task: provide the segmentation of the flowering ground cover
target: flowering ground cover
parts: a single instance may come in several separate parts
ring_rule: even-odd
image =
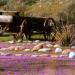
[[[75,57],[74,59],[75,54],[71,53],[70,52],[71,48],[66,50],[62,50],[65,49],[60,46],[61,45],[55,44],[50,43],[52,42],[46,41],[40,41],[36,40],[34,41],[25,41],[22,43],[14,43],[4,42],[0,42],[0,75],[75,75],[75,71],[74,73],[75,67]]]

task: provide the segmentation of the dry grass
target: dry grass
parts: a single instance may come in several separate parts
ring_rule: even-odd
[[[56,35],[55,37],[57,41],[59,41],[61,45],[66,46],[70,46],[73,42],[75,38],[75,36],[74,32],[75,34],[74,25],[65,25],[61,28],[61,33],[58,28],[57,30]]]

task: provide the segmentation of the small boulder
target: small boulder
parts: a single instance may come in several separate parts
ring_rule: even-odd
[[[41,43],[37,44],[37,45],[33,47],[31,51],[37,51],[42,48],[43,48],[44,43]]]
[[[55,51],[55,53],[62,53],[62,49],[60,48],[56,48]]]
[[[15,56],[22,56],[22,54],[15,54]]]
[[[19,46],[19,48],[20,50],[24,50],[26,48],[23,46]]]
[[[60,48],[61,46],[58,44],[56,44],[52,47],[56,48]]]
[[[7,56],[9,53],[0,52],[0,55]]]
[[[28,49],[24,49],[24,51],[25,51],[27,52],[32,50]]]
[[[40,55],[38,56],[40,57],[50,57],[50,54],[42,54]]]
[[[31,55],[31,57],[34,57],[32,58],[39,56],[37,55]]]
[[[71,50],[70,49],[66,49],[62,51],[62,55],[68,55],[69,54]]]
[[[11,46],[7,48],[9,49],[7,50],[14,50],[15,48],[15,46]]]
[[[12,41],[7,41],[12,44],[14,43],[13,39]]]
[[[19,46],[15,46],[15,51],[19,50]]]
[[[36,40],[33,42],[38,43],[40,42],[40,40]]]
[[[51,57],[53,58],[57,58],[59,56],[57,55],[52,54]]]
[[[9,49],[6,48],[1,48],[0,51],[5,51]]]
[[[70,47],[75,49],[75,46],[72,46]]]
[[[69,54],[69,58],[74,58],[75,56],[75,52],[70,52]]]
[[[50,52],[52,50],[49,48],[41,48],[43,49],[39,49],[38,52]]]
[[[54,46],[51,44],[47,44],[45,45],[49,48],[52,48]]]
[[[20,38],[17,42],[19,43],[23,41],[21,40]]]

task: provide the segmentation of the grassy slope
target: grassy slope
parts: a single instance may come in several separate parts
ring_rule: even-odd
[[[13,40],[13,36],[8,36],[2,35],[4,36],[0,36],[0,42],[3,42]],[[32,35],[32,37],[31,38],[35,40],[36,39],[44,39],[43,35],[41,34],[37,34],[39,35]],[[25,40],[26,40],[25,36],[24,39]]]
[[[50,0],[46,1],[41,0],[41,2],[39,1],[36,3],[34,5],[30,6],[30,8],[28,9],[28,12],[26,11],[27,13],[30,13],[32,16],[42,16],[42,17],[49,17],[49,16],[56,17],[60,13],[67,9],[66,8],[72,3],[73,0],[71,1],[70,0],[62,0],[62,1],[60,0],[58,1],[58,0],[52,0],[51,2]],[[41,7],[40,7],[41,6]],[[38,11],[39,11],[39,12]],[[38,12],[38,13],[37,12]]]
[[[30,16],[31,15],[31,16],[42,16],[42,17],[49,17],[49,16],[52,16],[54,17],[57,16],[60,12],[63,12],[65,8],[66,9],[69,6],[69,4],[71,4],[72,2],[74,3],[74,0],[42,0],[40,1],[40,0],[32,0],[32,1],[25,0],[24,1],[22,0],[22,2],[18,2],[16,0],[9,0],[9,2],[7,3],[8,4],[0,8],[0,9],[4,9],[4,10],[17,10],[17,11],[23,11],[24,12],[24,15]],[[40,7],[40,6],[42,6]],[[21,1],[21,0],[20,0]],[[13,8],[13,9],[12,9]],[[38,12],[39,11],[39,12]]]
[[[0,36],[0,42],[3,42],[11,40],[14,38],[11,36]]]

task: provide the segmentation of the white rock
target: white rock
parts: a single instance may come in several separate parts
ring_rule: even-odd
[[[60,48],[56,48],[55,51],[55,53],[62,53],[62,49]]]
[[[1,48],[0,50],[4,51],[9,49],[5,48]]]
[[[28,43],[32,43],[32,41],[27,41]]]
[[[49,48],[41,48],[43,49],[39,49],[38,52],[50,52],[52,50]]]
[[[42,54],[37,56],[41,57],[47,57],[51,55],[48,54]]]
[[[40,40],[36,40],[33,42],[38,43],[40,42]]]
[[[71,48],[75,49],[75,46],[71,46]]]
[[[58,48],[62,47],[58,44],[57,44],[52,47],[56,48]]]
[[[37,57],[39,55],[33,55],[30,57]]]
[[[24,51],[30,51],[30,49],[24,49]]]
[[[22,56],[22,54],[15,54],[15,56]]]
[[[53,45],[51,44],[46,44],[47,47],[53,47]]]
[[[16,42],[20,43],[22,41],[20,39]]]
[[[70,52],[69,54],[69,58],[74,58],[75,56],[75,52]]]
[[[13,39],[12,41],[7,41],[12,44],[14,43]]]

